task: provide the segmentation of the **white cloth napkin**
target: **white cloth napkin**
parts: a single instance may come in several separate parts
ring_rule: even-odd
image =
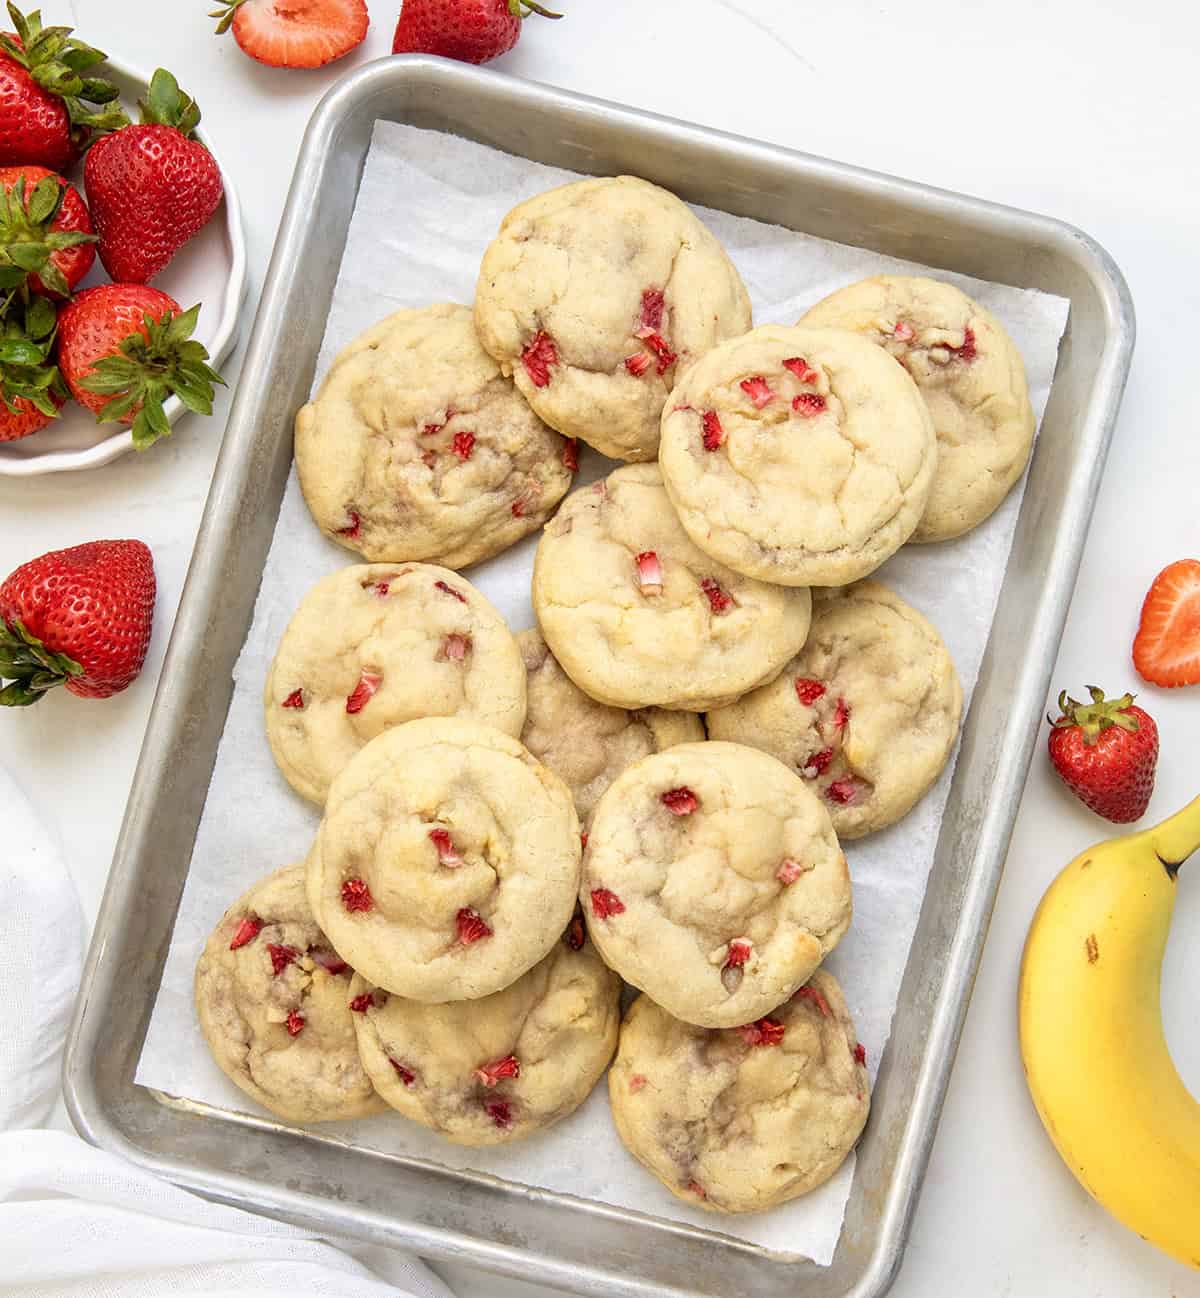
[[[4,828],[4,845],[0,853],[0,969],[4,974],[4,994],[0,1001],[0,1130],[35,1126],[46,1118],[58,1093],[61,1054],[81,974],[84,934],[79,897],[58,849],[32,807],[7,771],[0,767],[0,823]]]
[[[220,1298],[453,1298],[451,1291],[420,1262],[404,1254],[381,1249],[370,1250],[373,1269],[308,1232],[207,1201],[161,1181],[126,1162],[63,1132],[40,1130],[0,1134],[0,1291],[2,1298],[174,1298],[184,1295]]]
[[[421,1262],[404,1253],[343,1243],[370,1264],[304,1231],[193,1196],[63,1131],[29,1130],[47,1117],[58,1094],[62,1050],[81,976],[84,928],[78,894],[57,847],[11,776],[0,766],[0,822],[5,832],[0,858],[0,967],[5,979],[0,1004],[0,1298],[173,1298],[177,1295],[272,1298],[454,1298],[450,1290]]]

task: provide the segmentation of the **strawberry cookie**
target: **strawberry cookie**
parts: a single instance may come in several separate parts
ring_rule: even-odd
[[[709,1211],[735,1213],[765,1210],[812,1191],[834,1175],[861,1136],[871,1103],[864,1048],[859,1044],[840,986],[830,974],[819,970],[792,998],[756,1022],[717,1032],[680,1022],[643,995],[632,1004],[622,1024],[617,1057],[609,1074],[610,1103],[616,1128],[627,1149],[677,1197]]]
[[[955,667],[939,634],[922,615],[877,581],[864,581],[846,588],[814,592],[812,629],[805,647],[774,682],[707,716],[708,729],[713,738],[753,746],[771,754],[805,778],[824,800],[840,838],[857,838],[891,824],[905,815],[937,779],[952,751],[961,718],[962,693]]]
[[[327,536],[372,561],[428,560],[458,569],[498,553],[539,528],[571,485],[576,449],[544,425],[477,342],[469,307],[442,303],[420,310],[399,310],[362,334],[338,356],[315,396],[295,417],[295,458],[301,488],[314,519]]]
[[[1020,476],[1029,457],[1035,426],[1022,359],[1010,337],[992,314],[952,285],[923,277],[879,276],[847,286],[815,305],[799,323],[801,327],[849,329],[882,348],[898,360],[913,377],[930,412],[939,445],[938,463],[931,494],[911,540],[921,542],[943,541],[966,532],[990,516]]]
[[[482,999],[430,1005],[392,995],[356,976],[349,998],[362,1062],[384,1099],[404,1116],[425,1125],[454,1143],[478,1147],[520,1140],[571,1114],[588,1096],[609,1063],[616,1045],[620,1015],[620,980],[597,956],[578,919],[546,957],[509,986]]]
[[[254,885],[226,912],[205,946],[195,973],[195,999],[200,1025],[218,1067],[247,1094],[279,1117],[303,1123],[363,1116],[385,1108],[360,1062],[348,1000],[353,969],[337,954],[314,919],[306,898],[304,866],[291,864]]]
[[[584,862],[581,898],[590,933],[606,963],[676,1017],[707,1028],[748,1023],[775,1008],[807,980],[848,929],[852,911],[850,876],[826,809],[805,782],[768,754],[733,743],[685,744],[645,758],[616,778],[594,811]]]
[[[539,195],[511,210],[485,254],[476,290],[475,319],[480,339],[543,420],[567,436],[582,439],[607,456],[634,461],[655,459],[662,407],[678,375],[718,342],[745,332],[752,322],[749,298],[738,273],[716,238],[676,196],[643,180],[624,176],[582,180]]]
[[[279,768],[299,794],[323,804],[331,782],[363,745],[390,727],[425,716],[466,716],[515,736],[520,733],[526,710],[525,673],[517,643],[498,612],[466,579],[448,569],[422,564],[350,566],[322,579],[308,592],[284,633],[266,681],[264,703],[267,737]]]
[[[571,918],[579,885],[581,845],[578,820],[566,785],[511,737],[491,727],[461,718],[426,718],[389,730],[362,749],[332,784],[323,821],[308,859],[308,892],[313,909],[338,950],[372,983],[400,996],[429,1003],[481,998],[510,985],[551,950]]]
[[[807,589],[770,585],[741,576],[708,556],[688,539],[666,495],[658,465],[623,466],[605,480],[573,493],[544,531],[536,552],[531,596],[543,637],[568,676],[589,696],[612,707],[634,709],[654,706],[699,712],[732,700],[775,676],[806,640],[812,604]]]
[[[537,630],[527,630],[516,636],[527,670],[528,713],[521,740],[531,753],[557,773],[569,786],[581,821],[586,827],[596,803],[618,774],[643,757],[681,743],[705,740],[703,721],[694,713],[648,708],[632,711],[603,705],[582,692],[562,670]]]
[[[937,443],[928,410],[909,374],[878,348],[849,331],[765,326],[717,347],[684,374],[662,417],[661,469],[668,494],[693,542],[713,558],[748,576],[788,586],[843,585],[874,570],[910,537],[925,508],[937,463]]]

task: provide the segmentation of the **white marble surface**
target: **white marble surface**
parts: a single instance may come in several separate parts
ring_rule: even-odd
[[[1083,227],[1109,249],[1129,279],[1138,310],[1140,342],[1059,660],[1054,685],[1134,687],[1128,652],[1141,599],[1152,574],[1173,558],[1200,554],[1195,500],[1200,471],[1200,391],[1195,380],[1193,313],[1200,309],[1194,246],[1200,211],[1193,150],[1200,128],[1194,73],[1200,53],[1200,12],[1184,0],[1137,7],[1106,0],[1010,0],[1003,6],[916,6],[885,0],[820,5],[773,0],[563,0],[571,16],[560,24],[531,22],[519,49],[495,66],[510,72],[1056,215]],[[1104,830],[1060,788],[1038,753],[1030,776],[942,1123],[895,1295],[916,1298],[953,1291],[979,1298],[1166,1298],[1200,1294],[1200,1279],[1113,1223],[1076,1185],[1050,1148],[1027,1099],[1015,1040],[1015,978],[1025,928],[1043,888],[1061,865]],[[148,670],[129,692],[101,705],[63,696],[2,720],[4,760],[63,842],[90,921],[95,915],[228,405],[225,394],[212,421],[188,420],[166,445],[95,472],[0,484],[0,573],[47,549],[104,536],[138,535],[154,549],[161,588]],[[199,99],[247,208],[255,301],[304,122],[320,93],[348,64],[388,52],[396,0],[371,0],[376,26],[355,58],[322,73],[276,72],[248,62],[232,43],[210,39],[203,5],[174,0],[42,0],[46,21],[76,21],[89,40],[148,67],[164,63]],[[1184,1078],[1200,1092],[1200,1043],[1194,999],[1200,968],[1200,882],[1188,888],[1186,874],[1163,982],[1168,1035]],[[1159,719],[1164,753],[1151,816],[1163,816],[1200,791],[1200,766],[1190,742],[1200,726],[1200,690],[1170,694],[1147,687],[1140,698]],[[444,1270],[464,1298],[537,1298],[550,1292],[455,1266]]]

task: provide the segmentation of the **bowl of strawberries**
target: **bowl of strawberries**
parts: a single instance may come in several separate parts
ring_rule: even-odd
[[[68,27],[44,28],[37,12],[26,15],[8,3],[13,32],[0,33],[0,475],[21,476],[94,467],[156,442],[184,412],[210,413],[220,364],[234,346],[246,282],[246,254],[238,199],[200,125],[200,109],[164,68],[147,77],[75,38]]]

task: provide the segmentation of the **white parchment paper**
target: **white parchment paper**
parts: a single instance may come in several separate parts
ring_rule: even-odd
[[[278,865],[304,858],[318,824],[318,811],[293,793],[275,768],[264,734],[261,697],[266,671],[287,621],[313,582],[350,561],[346,551],[323,539],[309,518],[293,474],[288,484],[248,639],[235,670],[236,685],[158,997],[137,1073],[137,1082],[184,1098],[243,1112],[254,1106],[213,1064],[196,1022],[192,1001],[192,970],[211,928],[242,890]],[[322,347],[317,376],[355,335],[394,309],[447,300],[471,303],[480,257],[505,213],[519,200],[577,177],[454,137],[381,121],[375,129]],[[770,1213],[719,1219],[675,1199],[627,1154],[614,1132],[602,1083],[580,1111],[545,1134],[512,1147],[475,1151],[454,1146],[394,1114],[327,1127],[360,1144],[716,1229],[781,1253],[828,1263],[837,1244],[853,1168],[853,1157],[822,1189]],[[828,963],[845,988],[873,1076],[887,1036],[951,781],[952,763],[926,798],[896,827],[847,846],[856,902],[853,926]],[[957,542],[904,548],[878,575],[933,620],[947,642],[969,701],[986,644],[1024,486],[1023,481],[985,524]],[[755,323],[793,323],[808,306],[841,285],[877,272],[922,273],[924,268],[712,210],[698,210],[735,260],[753,299]],[[937,272],[992,309],[1010,330],[1026,361],[1034,408],[1041,420],[1069,307],[1064,299]],[[516,630],[535,624],[528,591],[535,537],[468,573]],[[606,474],[613,465],[582,446],[580,483]]]

